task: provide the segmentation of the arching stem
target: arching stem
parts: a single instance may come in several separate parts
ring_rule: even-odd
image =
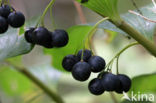
[[[34,83],[39,87],[53,100],[57,103],[64,103],[62,97],[61,99],[60,95],[57,94],[53,91],[44,83],[35,76],[27,69],[23,67],[23,68],[17,66],[7,61],[6,62],[7,64],[15,69],[24,75],[32,81],[34,82],[32,83]]]
[[[115,55],[107,65],[106,68],[109,68],[110,70],[109,66],[113,63],[116,58],[117,58],[117,64],[119,59],[119,58],[122,53],[129,48],[135,45],[136,45],[140,44],[137,42],[133,42],[135,43],[132,43],[128,45],[125,47]],[[117,70],[118,68],[118,63],[117,65]],[[117,72],[118,74],[118,69]]]
[[[44,20],[45,16],[48,11],[48,10],[55,2],[55,0],[51,0],[51,1],[47,6],[44,11],[41,17],[40,18],[40,19],[36,25],[36,27],[41,23],[42,26],[44,26]]]

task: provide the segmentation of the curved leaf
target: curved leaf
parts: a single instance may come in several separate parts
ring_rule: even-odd
[[[156,23],[151,22],[144,19],[139,16],[133,14],[127,13],[123,15],[122,14],[122,18],[128,23],[142,34],[147,38],[151,40],[153,40],[154,31],[156,26]],[[143,14],[143,16],[144,16],[152,20],[156,20],[156,13],[152,12],[156,10],[153,5],[154,4],[150,4],[150,5],[144,7],[140,9]]]
[[[152,92],[156,93],[156,81],[155,83],[156,79],[156,73],[153,74],[143,75],[142,75],[135,77],[132,79],[132,84],[131,91],[133,91],[135,93],[141,92],[142,93],[152,93],[150,92],[154,93]]]
[[[118,0],[88,0],[88,2],[83,2],[85,3],[80,2],[83,0],[75,0],[81,3],[83,5],[89,8],[102,16],[112,18],[110,19],[117,20],[119,17],[120,19],[119,14],[117,8],[117,6]]]
[[[0,35],[0,60],[6,59],[7,58],[12,57],[23,54],[27,53],[32,50],[33,47],[34,46],[26,42],[23,35],[19,36],[18,35],[17,31],[16,29],[12,29],[10,28],[7,33]]]
[[[142,18],[136,15],[128,13],[121,15],[121,17],[128,23],[142,34],[147,38],[151,40],[153,40],[154,32],[156,25],[156,23],[155,23],[145,20]],[[146,17],[152,20],[156,20],[156,13],[152,12],[155,11],[156,11],[156,10],[153,6],[152,4],[149,5],[144,7],[140,9],[145,17]],[[128,34],[123,31],[115,26],[115,25],[108,21],[105,21],[99,25],[99,28],[107,29],[113,31],[114,31],[121,34],[128,35]],[[95,24],[86,24],[88,25],[92,25],[92,26]]]

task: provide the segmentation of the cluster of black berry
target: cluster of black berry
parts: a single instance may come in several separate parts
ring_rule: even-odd
[[[77,55],[68,55],[65,57],[64,58],[62,62],[62,65],[64,69],[70,72],[72,72],[72,75],[76,80],[81,81],[86,81],[90,76],[91,72],[97,73],[100,72],[105,69],[105,64],[106,64],[104,59],[98,56],[92,56],[92,52],[91,51],[86,49],[87,50],[80,50]],[[115,91],[118,93],[128,92],[131,86],[131,81],[129,77],[125,75],[121,74],[115,75],[111,73],[107,72],[101,72],[103,73],[99,73],[98,77],[91,80],[88,86],[90,92],[95,95],[100,95],[104,93],[104,91]]]
[[[65,46],[68,42],[69,38],[68,37],[68,33],[64,30],[56,30],[53,32],[50,31],[43,27],[39,27],[37,28],[30,28],[27,30],[26,30],[25,34],[25,38],[27,42],[34,44],[37,44],[43,46],[47,48],[60,47],[61,47]]]
[[[104,71],[105,65],[106,64],[104,59],[98,56],[92,56],[92,52],[91,51],[86,49],[87,50],[80,50],[77,54],[77,56],[73,55],[69,55],[64,58],[62,63],[62,67],[63,66],[65,70],[70,71],[71,71],[74,78],[79,81],[86,81],[90,76],[91,72],[97,73],[102,71],[103,69]]]
[[[18,28],[22,26],[23,24],[24,26],[25,20],[25,16],[23,15],[24,14],[18,11],[15,11],[15,9],[9,5],[6,5],[2,4],[0,8],[0,34],[3,33],[5,33],[8,29],[9,25],[10,25],[15,28]]]
[[[107,72],[103,72],[105,73],[100,73],[98,77],[99,78],[93,78],[95,79],[91,80],[88,86],[90,92],[95,95],[100,95],[104,93],[104,91],[109,91],[107,92],[116,91],[114,92],[121,94],[119,93],[128,92],[131,86],[131,79],[127,76],[123,74],[114,75],[114,74]]]

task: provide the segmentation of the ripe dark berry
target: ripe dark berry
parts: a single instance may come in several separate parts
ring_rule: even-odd
[[[103,86],[106,91],[115,91],[118,87],[119,89],[120,83],[120,81],[117,76],[111,73],[104,73],[102,78],[101,81],[101,82]]]
[[[8,18],[8,16],[11,12],[11,8],[13,8],[8,5],[2,5],[0,8],[0,16],[5,17],[3,18]]]
[[[67,45],[69,38],[68,37],[68,33],[64,30],[56,30],[53,32],[52,43],[55,47],[62,47],[66,45]]]
[[[0,16],[0,33],[3,33],[7,31],[8,29],[8,25],[7,21],[4,17]]]
[[[122,91],[127,92],[130,90],[131,86],[131,79],[127,76],[122,74],[118,74],[117,77],[119,78],[120,82],[120,88],[117,88],[116,92],[118,93],[122,93],[124,92]]]
[[[29,28],[29,29],[25,31],[25,37],[26,41],[30,43],[34,43],[34,38],[33,31],[36,29],[34,28]]]
[[[75,79],[79,81],[86,81],[89,77],[91,73],[91,67],[88,63],[84,62],[79,62],[75,64],[72,69],[72,74]]]
[[[62,65],[64,69],[68,71],[72,71],[73,66],[79,61],[78,57],[74,55],[68,55],[65,57],[64,58],[62,62]]]
[[[51,45],[52,38],[50,33],[46,28],[42,27],[39,27],[35,29],[33,33],[34,37],[35,37],[34,40],[34,41],[36,44],[43,45],[43,46],[49,44]]]
[[[89,50],[85,49],[84,51],[83,49],[83,60],[87,62],[92,55],[92,52]],[[81,60],[82,54],[82,50],[80,50],[77,55],[80,60]]]
[[[25,15],[24,17],[23,13],[19,12],[13,12],[9,14],[8,18],[8,22],[12,27],[17,28],[22,26],[23,24],[24,26],[25,20]]]
[[[52,39],[52,37],[53,33],[51,32],[49,32],[50,34],[49,38],[51,35],[51,38],[47,39],[48,41],[47,42],[42,44],[42,46],[44,46],[46,48],[53,48]]]
[[[92,66],[91,71],[96,73],[101,71],[105,68],[105,64],[106,64],[104,59],[98,56],[92,56],[88,61],[88,62],[91,66],[91,68]]]
[[[101,83],[101,80],[98,78],[96,78],[92,80],[89,82],[88,88],[91,93],[95,95],[100,95],[104,93],[104,88]]]
[[[41,45],[44,46],[46,48],[53,48],[53,46],[51,42]]]

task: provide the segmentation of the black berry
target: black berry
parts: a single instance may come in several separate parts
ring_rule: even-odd
[[[8,25],[7,21],[4,17],[0,16],[0,33],[3,33],[7,31],[8,29]]]
[[[41,45],[45,46],[46,45],[50,45],[48,44],[53,45],[51,43],[52,39],[51,34],[46,28],[42,27],[40,27],[36,28],[33,32],[34,38],[35,36],[34,41],[35,43]]]
[[[80,62],[76,63],[72,69],[72,74],[75,79],[79,81],[86,81],[89,77],[91,73],[91,67],[88,63],[84,62]]]
[[[53,48],[52,39],[53,32],[52,34],[52,32],[48,32],[50,33],[50,36],[48,37],[52,37],[46,40],[49,40],[41,45],[44,46],[46,48]]]
[[[64,30],[56,30],[53,32],[52,43],[55,47],[62,47],[66,45],[67,45],[69,38],[68,37],[68,33]]]
[[[96,73],[101,71],[105,68],[105,64],[106,64],[104,59],[98,56],[92,56],[88,61],[88,62],[91,66],[91,68],[92,66],[91,71]]]
[[[95,95],[100,95],[104,93],[104,88],[101,83],[101,80],[98,78],[96,78],[92,80],[89,82],[88,88],[91,93]]]
[[[71,71],[73,67],[79,60],[77,56],[73,55],[68,55],[65,57],[64,58],[62,62],[62,65],[65,70],[70,71]]]
[[[115,91],[118,87],[119,89],[120,84],[120,81],[117,76],[111,73],[104,73],[102,77],[101,82],[103,86],[106,91]]]
[[[127,76],[122,74],[118,74],[117,76],[120,81],[120,86],[121,87],[117,88],[116,92],[118,93],[122,93],[124,92],[122,91],[127,92],[130,90],[131,86],[131,79]]]
[[[82,55],[83,57],[83,60],[87,62],[92,55],[92,52],[89,50],[85,49],[84,51],[83,49],[83,55],[82,54],[82,50],[79,51],[77,55],[80,60],[81,60]]]
[[[26,41],[30,43],[34,43],[34,38],[35,38],[33,34],[33,31],[36,29],[34,28],[29,28],[29,29],[25,31],[25,37]]]
[[[12,27],[17,28],[22,26],[23,24],[24,26],[25,20],[25,15],[24,17],[23,13],[19,12],[13,12],[9,14],[8,18],[8,22]]]
[[[8,16],[11,12],[11,8],[13,8],[8,5],[2,5],[0,8],[0,16],[3,16],[4,18],[8,18]]]

